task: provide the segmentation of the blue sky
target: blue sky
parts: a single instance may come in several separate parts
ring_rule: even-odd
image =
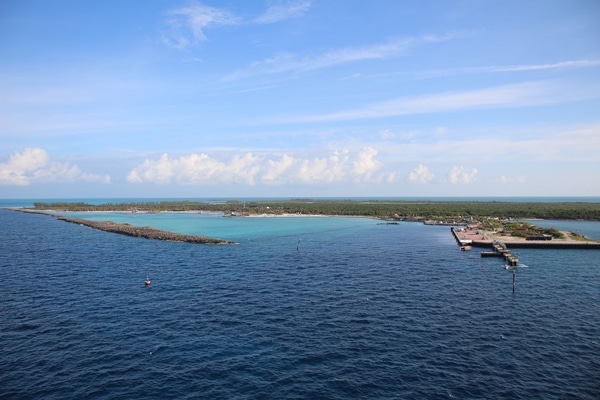
[[[430,1],[355,0],[151,1],[50,1],[8,0],[0,4],[0,198],[131,197],[466,196],[600,196],[600,2],[593,0],[502,1],[464,0]]]

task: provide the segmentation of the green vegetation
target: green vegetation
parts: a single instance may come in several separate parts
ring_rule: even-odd
[[[579,233],[575,232],[568,232],[568,235],[570,239],[580,241],[590,241],[592,240],[583,235]]]
[[[520,237],[524,238],[528,236],[549,235],[556,239],[561,239],[565,237],[563,233],[554,228],[540,228],[535,226],[528,223],[514,222],[503,223],[503,228],[502,233],[507,236]]]
[[[363,216],[409,220],[433,220],[445,222],[469,222],[476,219],[484,224],[486,229],[494,229],[494,225],[501,226],[499,221],[494,222],[494,218],[503,220],[536,218],[543,219],[559,219],[600,220],[600,203],[550,202],[521,203],[517,202],[485,201],[398,201],[376,200],[369,201],[292,199],[288,200],[234,201],[222,203],[212,203],[192,201],[180,201],[113,203],[94,205],[80,202],[34,203],[35,209],[49,209],[61,211],[142,211],[149,212],[172,211],[212,211],[228,213],[273,214],[277,215],[286,214],[336,215],[345,216]],[[533,234],[540,234],[536,229]]]

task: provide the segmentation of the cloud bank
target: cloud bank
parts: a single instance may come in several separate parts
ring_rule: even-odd
[[[287,154],[276,157],[257,156],[250,152],[234,156],[227,160],[220,160],[205,153],[184,155],[174,158],[165,153],[157,159],[147,159],[128,173],[127,181],[131,183],[180,184],[241,184],[253,186],[259,183],[266,185],[299,184],[323,184],[341,182],[371,182],[380,180],[384,178],[375,174],[384,165],[376,159],[377,149],[366,147],[354,153],[348,150],[334,151],[327,155],[304,158]]]
[[[478,171],[474,168],[470,170],[465,169],[463,166],[455,166],[448,172],[448,179],[450,183],[455,184],[468,184],[473,182]]]
[[[24,150],[14,153],[9,157],[7,162],[0,163],[0,185],[17,186],[27,186],[33,183],[74,182],[110,183],[110,176],[106,175],[99,175],[87,173],[81,170],[79,166],[68,163],[52,162],[47,152],[40,148],[25,148]]]

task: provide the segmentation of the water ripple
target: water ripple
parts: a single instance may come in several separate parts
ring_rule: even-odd
[[[250,239],[235,246],[203,246],[136,239],[95,231],[42,216],[28,215],[0,210],[1,233],[0,248],[0,398],[90,399],[135,398],[214,398],[218,399],[279,398],[343,399],[352,398],[496,398],[503,399],[600,398],[600,268],[596,252],[523,250],[521,256],[530,267],[518,271],[518,292],[511,293],[511,275],[494,261],[459,251],[446,229],[412,224],[384,227],[359,221],[345,227],[320,223],[319,228],[302,225],[302,247],[297,251],[293,227],[277,228],[265,236],[247,234]],[[149,288],[142,283],[147,274],[154,281]]]

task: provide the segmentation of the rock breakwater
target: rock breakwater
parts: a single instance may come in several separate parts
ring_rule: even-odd
[[[150,227],[137,227],[127,224],[122,224],[109,221],[95,221],[57,216],[58,219],[66,222],[78,224],[90,227],[94,229],[136,237],[151,239],[182,242],[208,244],[234,244],[234,242],[202,236],[181,234],[173,232],[161,230]]]

